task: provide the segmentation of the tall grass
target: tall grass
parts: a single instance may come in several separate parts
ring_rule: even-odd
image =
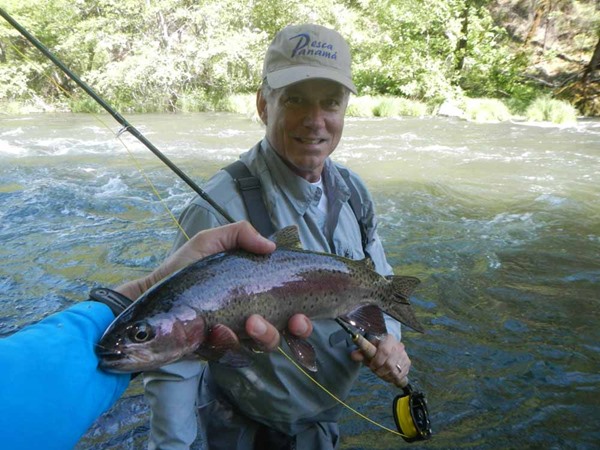
[[[540,122],[545,121],[561,124],[569,124],[576,123],[577,119],[577,110],[570,104],[564,101],[553,99],[546,97],[542,97],[535,100],[526,110],[525,115],[528,120]]]
[[[396,97],[384,96],[361,96],[357,97],[351,97],[346,114],[347,116],[360,117],[387,117],[410,116],[422,117],[428,114],[428,108],[426,104],[419,101]]]
[[[467,98],[465,101],[465,119],[477,122],[498,122],[510,120],[511,114],[507,106],[502,101],[497,99],[477,98]]]
[[[427,104],[420,102],[396,97],[378,96],[351,96],[346,113],[347,116],[358,117],[385,117],[408,116],[425,116],[428,112]],[[255,99],[255,94],[236,94],[228,97],[217,105],[217,110],[243,114],[254,118],[256,110]]]

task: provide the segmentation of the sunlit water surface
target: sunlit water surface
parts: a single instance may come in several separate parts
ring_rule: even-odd
[[[408,444],[347,411],[342,420],[342,449],[447,448],[587,449],[600,447],[600,178],[600,121],[581,121],[577,126],[564,128],[526,125],[520,123],[478,124],[449,119],[347,119],[343,141],[333,157],[359,172],[369,185],[379,208],[380,232],[395,272],[419,276],[423,282],[412,301],[428,332],[425,336],[405,331],[405,341],[414,365],[410,379],[427,394],[434,436],[429,442]],[[18,117],[0,116],[0,335],[5,335],[84,298],[92,286],[112,286],[145,273],[160,263],[177,230],[167,210],[177,216],[193,193],[141,145],[128,136],[115,137],[119,127],[106,116],[107,128],[91,115],[44,115]],[[259,140],[264,132],[258,124],[242,116],[219,114],[129,116],[129,120],[200,184]],[[144,449],[148,431],[148,413],[139,381],[134,381],[123,399],[97,422],[77,448],[84,449]],[[348,402],[373,419],[393,428],[391,405],[396,392],[365,369]],[[147,180],[151,180],[162,200],[158,200]]]

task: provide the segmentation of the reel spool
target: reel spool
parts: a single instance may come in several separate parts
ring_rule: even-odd
[[[409,383],[403,389],[403,394],[396,396],[393,402],[393,408],[392,412],[398,431],[402,434],[402,438],[407,442],[412,442],[426,440],[430,438],[432,433],[428,410],[425,395],[421,392],[415,392]]]

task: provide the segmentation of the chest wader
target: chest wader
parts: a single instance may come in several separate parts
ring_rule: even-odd
[[[405,441],[410,442],[425,440],[431,438],[431,430],[427,406],[424,394],[416,391],[409,384],[404,388],[404,394],[395,398],[393,408],[393,415],[398,429]],[[239,160],[224,168],[235,181],[241,195],[251,223],[263,236],[270,237],[276,230],[270,219],[262,196],[260,180],[252,175],[247,167],[242,161]],[[294,450],[296,446],[295,436],[290,436],[261,424],[255,435],[254,442],[254,450],[270,449],[275,450]],[[350,191],[350,197],[348,202],[357,220],[361,234],[363,253],[368,257],[366,249],[368,242],[367,228],[362,218],[361,200],[356,188],[350,179],[349,170],[338,168]]]
[[[276,231],[270,218],[262,196],[262,187],[259,179],[251,174],[247,166],[240,159],[224,168],[234,180],[242,199],[251,223],[261,235],[268,238]],[[254,437],[254,450],[294,450],[296,446],[295,436],[290,436],[261,424]],[[368,237],[366,227],[361,218],[361,201],[357,190],[350,180],[350,173],[344,169],[339,169],[350,191],[349,204],[357,220],[360,229],[363,252],[367,255],[366,248]]]

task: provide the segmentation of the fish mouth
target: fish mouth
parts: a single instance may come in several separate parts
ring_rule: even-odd
[[[130,373],[139,371],[141,366],[147,366],[151,359],[142,357],[144,355],[136,354],[134,358],[131,354],[118,350],[108,350],[98,346],[96,348],[96,354],[99,360],[98,365],[99,368],[105,371],[115,373]]]
[[[103,370],[111,372],[118,373],[129,372],[125,368],[133,362],[129,357],[121,352],[116,352],[96,349],[96,353],[99,361],[98,363],[98,367]]]

